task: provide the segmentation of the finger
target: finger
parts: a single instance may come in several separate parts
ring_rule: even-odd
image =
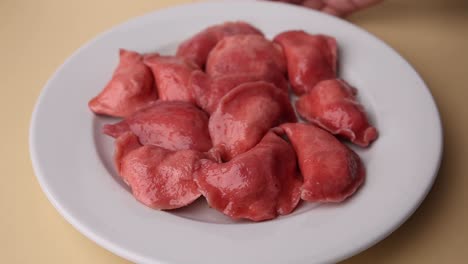
[[[362,9],[369,7],[376,4],[380,2],[382,2],[382,0],[354,0],[351,2],[354,2],[355,6],[357,6],[359,10]]]
[[[383,0],[323,0],[326,6],[321,10],[323,11],[332,14],[340,16],[344,16],[354,12],[381,2]]]
[[[338,16],[339,17],[344,16],[344,14],[340,12],[333,8],[331,8],[327,6],[326,6],[320,10],[323,11],[321,12],[327,13],[334,16]]]
[[[297,4],[302,4],[303,0],[269,0],[272,1],[277,2],[281,2],[293,4],[299,5]]]
[[[319,10],[323,9],[325,6],[323,0],[306,0],[301,4],[305,7],[307,7],[312,9]]]

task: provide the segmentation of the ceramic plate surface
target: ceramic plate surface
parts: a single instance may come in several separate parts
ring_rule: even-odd
[[[224,263],[261,263],[276,264],[336,262],[364,250],[388,235],[411,215],[427,194],[437,173],[442,151],[442,131],[438,111],[429,91],[422,80],[409,64],[393,50],[374,36],[345,21],[320,13],[293,6],[255,1],[251,2],[212,2],[192,4],[158,11],[132,20],[103,33],[73,54],[57,71],[46,85],[37,103],[32,119],[30,135],[30,148],[34,168],[42,189],[59,212],[76,228],[95,242],[118,255],[138,263],[163,263],[174,264],[197,263],[211,264]],[[88,100],[98,93],[110,78],[118,60],[118,48],[124,48],[144,52],[159,52],[172,55],[180,42],[208,26],[230,20],[244,20],[257,26],[270,37],[284,30],[302,29],[312,33],[322,33],[335,36],[339,44],[339,75],[359,89],[359,99],[368,111],[372,121],[380,131],[380,138],[368,149],[355,149],[361,156],[367,169],[367,178],[363,187],[347,202],[335,205],[302,204],[293,214],[270,221],[258,223],[234,222],[207,206],[202,199],[190,207],[172,212],[163,212],[150,209],[137,202],[119,178],[112,165],[113,140],[100,133],[101,125],[117,120],[94,116],[87,107]]]

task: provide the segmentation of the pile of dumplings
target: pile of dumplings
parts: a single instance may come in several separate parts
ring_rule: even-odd
[[[164,56],[157,53],[143,54],[133,51],[121,49],[119,63],[111,79],[101,92],[89,102],[89,107],[95,114],[124,118],[120,122],[103,126],[103,133],[115,138],[114,160],[117,171],[139,202],[154,209],[169,210],[187,206],[203,196],[210,207],[234,219],[261,221],[273,219],[280,215],[291,214],[301,201],[339,203],[353,195],[365,180],[365,168],[359,156],[340,140],[347,140],[361,147],[368,147],[378,136],[377,129],[369,123],[365,109],[357,100],[357,90],[345,81],[337,77],[337,42],[333,37],[296,30],[282,32],[269,41],[260,30],[243,21],[225,23],[208,27],[180,44],[176,56]],[[293,107],[289,94],[295,94],[298,98]],[[299,123],[296,112],[304,120]]]

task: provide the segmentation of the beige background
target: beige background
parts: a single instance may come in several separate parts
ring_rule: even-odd
[[[0,114],[1,126],[0,169],[2,180],[0,187],[0,263],[128,263],[122,259],[103,249],[79,233],[59,215],[43,194],[32,171],[28,149],[28,127],[33,106],[45,82],[72,52],[104,30],[133,17],[156,9],[190,1],[148,0],[83,0],[79,1],[49,0],[0,0]],[[440,172],[432,190],[422,205],[404,225],[382,242],[343,263],[468,263],[468,106],[468,0],[450,1],[434,0],[424,1],[388,0],[379,6],[355,15],[350,20],[386,41],[405,57],[420,73],[432,91],[441,112],[445,133],[445,154]]]

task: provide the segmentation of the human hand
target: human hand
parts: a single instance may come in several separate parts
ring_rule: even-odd
[[[378,3],[383,0],[268,0],[271,1],[282,2],[294,4],[321,11],[337,16],[343,17],[360,10],[369,7]]]

